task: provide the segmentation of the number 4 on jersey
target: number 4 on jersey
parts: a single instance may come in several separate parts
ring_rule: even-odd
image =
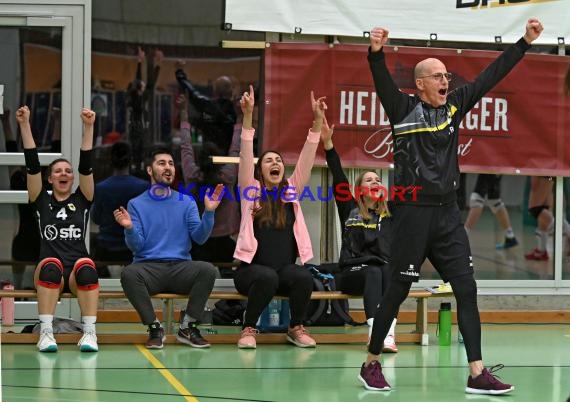
[[[62,220],[66,220],[68,216],[66,212],[66,211],[65,207],[63,207],[57,212],[56,217]]]

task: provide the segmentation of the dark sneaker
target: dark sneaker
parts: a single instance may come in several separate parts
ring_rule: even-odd
[[[149,334],[148,340],[145,345],[147,349],[163,349],[163,343],[166,339],[164,332],[164,330],[159,323],[154,323],[150,325],[148,330]]]
[[[367,390],[376,391],[387,391],[392,390],[390,386],[386,381],[382,373],[381,364],[377,361],[372,361],[366,368],[364,362],[359,374],[358,379],[362,382],[364,386]]]
[[[202,337],[200,332],[196,324],[191,324],[185,329],[180,328],[177,334],[177,339],[179,342],[187,344],[195,348],[209,348],[210,344]]]
[[[508,249],[514,247],[518,245],[518,242],[516,238],[515,237],[511,238],[505,237],[505,239],[504,243],[498,244],[497,244],[496,248],[499,249]]]
[[[476,394],[496,395],[510,392],[515,389],[513,385],[502,383],[493,373],[503,368],[505,366],[501,364],[490,367],[488,371],[485,367],[481,374],[475,378],[469,376],[465,393]]]

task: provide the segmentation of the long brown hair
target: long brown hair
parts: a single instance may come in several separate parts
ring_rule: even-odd
[[[284,229],[286,222],[286,214],[284,202],[282,201],[280,197],[284,187],[288,186],[288,182],[284,175],[277,189],[275,202],[271,202],[268,198],[272,197],[273,191],[269,195],[263,192],[255,202],[252,214],[258,222],[260,226],[274,224],[277,229]],[[282,156],[278,151],[268,150],[261,154],[256,164],[254,172],[254,177],[260,182],[261,190],[262,192],[265,186],[261,167],[264,156],[270,153],[275,153],[283,160]],[[276,208],[276,221],[273,220],[274,208]]]
[[[389,216],[391,215],[388,206],[387,199],[387,195],[386,193],[384,199],[380,201],[376,201],[374,210],[378,216],[381,216],[383,212]],[[357,197],[356,201],[359,208],[359,211],[363,218],[367,220],[371,218],[371,214],[369,213],[368,209],[364,203],[362,195],[361,197]],[[373,170],[365,170],[359,175],[356,181],[357,186],[361,186],[365,174],[371,172],[377,174],[377,172]]]

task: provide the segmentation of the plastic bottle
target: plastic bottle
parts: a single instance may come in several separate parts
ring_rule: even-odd
[[[440,346],[447,346],[451,345],[451,328],[452,318],[451,307],[451,303],[441,303],[440,306],[438,323],[439,343]]]
[[[6,326],[10,326],[14,325],[14,311],[15,307],[14,298],[6,297],[2,297],[0,303],[1,303],[2,319],[2,324]],[[3,286],[3,290],[14,290],[14,286],[9,283]]]
[[[279,300],[273,299],[270,303],[268,307],[269,309],[269,327],[277,327],[280,325],[280,321],[281,301]]]
[[[280,326],[284,327],[288,327],[290,322],[290,311],[289,302],[286,300],[281,300],[280,322]]]

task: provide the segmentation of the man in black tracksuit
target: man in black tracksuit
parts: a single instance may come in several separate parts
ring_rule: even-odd
[[[387,68],[382,47],[387,43],[389,31],[383,28],[374,28],[369,35],[371,43],[368,58],[377,93],[390,121],[394,140],[394,185],[399,186],[413,186],[417,196],[415,200],[410,190],[404,202],[397,202],[393,208],[394,228],[391,257],[391,264],[394,274],[391,284],[375,316],[375,323],[366,361],[363,365],[359,377],[366,389],[379,391],[391,389],[382,374],[378,357],[382,348],[382,342],[400,305],[406,298],[412,283],[419,280],[421,266],[427,256],[444,281],[451,283],[457,303],[458,324],[464,339],[470,371],[465,392],[480,394],[502,394],[512,391],[515,387],[501,382],[492,374],[494,368],[484,369],[481,351],[481,331],[471,253],[468,239],[462,223],[456,200],[456,191],[459,185],[458,144],[460,122],[470,109],[519,62],[530,45],[542,32],[542,25],[537,19],[528,19],[525,36],[507,49],[472,82],[448,93],[451,76],[439,59],[430,58],[419,62],[413,71],[418,94],[410,95],[399,92]]]

